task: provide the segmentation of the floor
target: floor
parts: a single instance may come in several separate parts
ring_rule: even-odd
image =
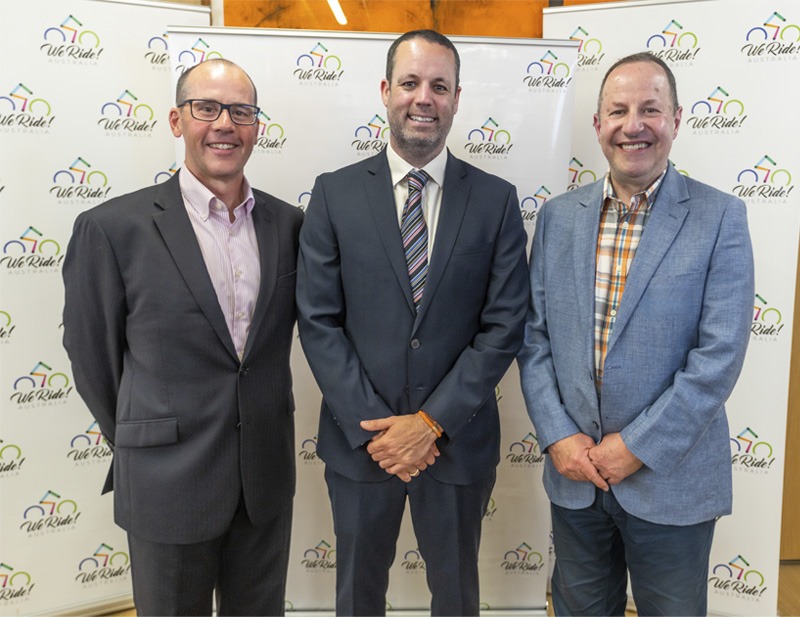
[[[778,602],[778,615],[785,617],[800,617],[800,561],[794,562],[782,562],[779,569]],[[136,617],[136,611],[132,609],[110,614],[116,617]],[[548,606],[548,615],[553,615],[552,611]],[[327,613],[319,613],[320,617],[327,615]],[[632,615],[635,613],[628,613]]]

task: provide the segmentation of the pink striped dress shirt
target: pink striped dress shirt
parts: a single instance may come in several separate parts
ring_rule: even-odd
[[[180,171],[179,182],[185,205],[208,271],[240,361],[242,359],[259,291],[260,279],[259,251],[251,212],[255,203],[251,187],[245,178],[243,188],[244,201],[234,208],[235,221],[231,223],[227,207],[184,166]]]

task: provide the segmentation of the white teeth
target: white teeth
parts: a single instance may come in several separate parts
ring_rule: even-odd
[[[220,144],[209,144],[210,147],[216,149],[233,149],[235,146],[232,144],[222,143],[218,143]]]
[[[417,116],[413,115],[409,116],[412,120],[422,122],[434,122],[434,119],[429,117]]]
[[[634,150],[643,149],[649,146],[645,143],[638,143],[636,144],[622,144],[622,146],[621,146],[623,150]]]

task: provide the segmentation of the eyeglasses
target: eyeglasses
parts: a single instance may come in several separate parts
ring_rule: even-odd
[[[206,122],[213,122],[219,118],[223,110],[228,110],[229,116],[232,122],[239,125],[253,125],[257,123],[258,117],[260,111],[259,107],[246,104],[223,104],[216,101],[199,99],[189,99],[176,106],[181,107],[188,104],[190,107],[191,114],[194,119]]]

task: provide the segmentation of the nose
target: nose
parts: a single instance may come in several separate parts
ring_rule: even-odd
[[[430,85],[423,82],[418,87],[415,92],[415,102],[418,104],[422,104],[427,105],[431,103],[432,97],[432,89]]]
[[[215,120],[213,124],[215,128],[232,128],[234,125],[230,115],[231,112],[229,107],[222,109],[219,117]]]
[[[642,122],[642,118],[638,112],[633,111],[626,115],[625,122],[623,129],[626,134],[635,134],[639,133],[642,129],[643,124]]]

